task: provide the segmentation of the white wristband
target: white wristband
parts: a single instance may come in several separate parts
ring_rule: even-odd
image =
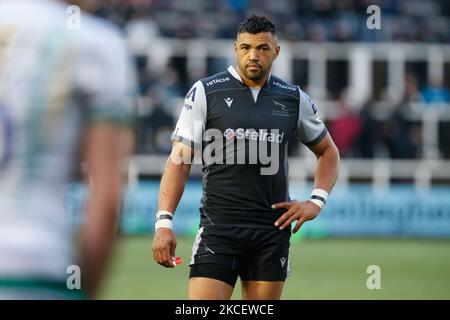
[[[309,201],[314,203],[315,204],[321,209],[323,208],[325,204],[323,204],[325,203],[321,201],[316,199],[309,199]]]
[[[321,209],[323,208],[328,198],[328,192],[325,190],[319,188],[315,188],[311,193],[309,201],[310,201],[317,205]]]
[[[155,231],[159,229],[160,228],[166,228],[173,229],[172,222],[171,220],[167,219],[161,219],[163,220],[158,220],[155,224]]]
[[[156,220],[157,220],[155,224],[155,231],[160,228],[167,228],[172,229],[172,222],[173,214],[170,212],[165,210],[161,210],[156,213]]]

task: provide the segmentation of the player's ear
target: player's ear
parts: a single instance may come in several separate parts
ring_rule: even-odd
[[[277,59],[278,56],[280,51],[280,47],[281,46],[277,45],[275,51],[275,56],[274,60]]]

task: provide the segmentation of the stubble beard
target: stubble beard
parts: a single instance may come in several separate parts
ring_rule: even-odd
[[[253,81],[257,82],[265,77],[267,73],[265,69],[261,67],[258,72],[249,72],[245,66],[243,67],[241,67],[241,71],[243,71],[243,72],[248,79]]]

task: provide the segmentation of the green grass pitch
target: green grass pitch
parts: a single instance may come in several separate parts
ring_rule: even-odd
[[[305,238],[291,244],[290,260],[293,273],[287,280],[282,298],[291,300],[304,299],[450,299],[450,240],[393,239],[315,239]],[[101,299],[168,299],[175,300],[187,298],[187,288],[189,269],[188,264],[194,237],[178,237],[177,253],[183,260],[181,265],[173,269],[166,269],[156,264],[153,260],[151,250],[152,237],[148,236],[137,237],[133,236],[120,239],[100,296]],[[381,289],[369,290],[365,284],[369,276],[366,272],[368,265],[378,265],[381,269]],[[232,299],[240,299],[241,295],[239,283],[237,284]]]

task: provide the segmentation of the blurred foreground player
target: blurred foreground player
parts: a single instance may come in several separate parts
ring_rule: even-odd
[[[244,299],[279,299],[289,268],[289,251],[292,222],[297,221],[293,231],[297,231],[304,222],[315,218],[319,213],[337,179],[339,163],[339,154],[312,101],[299,87],[288,83],[270,73],[272,64],[280,52],[275,27],[267,17],[252,16],[240,24],[235,45],[237,67],[230,66],[228,70],[197,82],[187,94],[182,112],[173,135],[174,145],[161,181],[155,234],[153,242],[154,260],[166,267],[174,267],[176,240],[172,228],[172,218],[182,194],[190,169],[192,156],[196,160],[199,151],[203,165],[203,192],[200,227],[194,245],[190,266],[189,299],[230,299],[237,277],[241,279]],[[313,151],[317,158],[314,188],[308,201],[291,201],[288,193],[287,140],[292,134]]]
[[[113,247],[118,209],[122,195],[123,171],[131,141],[132,103],[135,83],[133,73],[124,43],[118,31],[109,24],[82,12],[80,29],[68,29],[68,3],[62,1],[42,0],[0,0],[0,299],[61,299],[83,297],[95,297]],[[89,179],[89,198],[84,219],[77,242],[77,231],[71,225],[65,202],[68,185],[81,160],[86,163]],[[81,290],[69,290],[66,279],[73,274],[71,265],[78,265],[81,271]]]

